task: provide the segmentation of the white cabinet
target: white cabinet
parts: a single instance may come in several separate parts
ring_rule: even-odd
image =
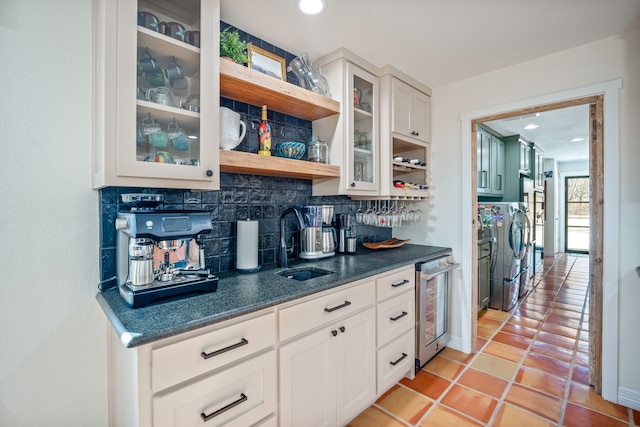
[[[94,84],[93,187],[122,186],[181,188],[204,190],[215,190],[219,188],[218,131],[219,87],[219,0],[192,0],[176,3],[153,0],[97,0],[95,27]],[[199,45],[191,44],[184,40],[186,32],[199,32]],[[174,26],[173,32],[163,34],[158,30],[167,23]],[[175,74],[171,74],[171,67],[177,64],[181,71],[176,66]],[[199,104],[186,101],[193,100],[199,95]],[[170,75],[184,78],[169,79]]]
[[[201,425],[206,418],[208,425],[229,425],[244,426],[254,424],[277,412],[276,339],[276,320],[274,311],[261,315],[245,316],[202,330],[131,349],[124,348],[112,330],[109,361],[110,365],[111,415],[112,425],[151,426],[190,426]]]
[[[499,197],[505,195],[505,142],[497,136],[483,129],[477,128],[477,189],[478,195]]]
[[[376,196],[380,191],[379,172],[379,109],[378,78],[374,73],[376,68],[345,49],[341,49],[317,60],[322,68],[322,73],[332,89],[332,97],[341,103],[341,114],[313,121],[313,134],[328,143],[330,164],[341,166],[341,176],[339,180],[317,180],[313,186],[313,195],[332,195],[341,194],[345,195]]]
[[[380,197],[385,198],[394,198],[425,199],[429,197],[430,144],[431,123],[430,89],[398,70],[390,66],[386,66],[380,72],[380,156],[381,186]]]
[[[403,377],[413,378],[415,361],[415,271],[413,266],[406,268],[401,268],[376,278],[376,315],[377,393],[382,394]]]
[[[391,109],[391,131],[399,134],[425,142],[430,142],[430,126],[431,104],[430,96],[418,90],[396,78],[391,78],[392,85],[391,94],[392,98]]]
[[[287,330],[286,336],[300,332],[295,338],[280,346],[279,354],[280,372],[280,426],[329,426],[344,425],[372,403],[376,397],[375,364],[375,318],[373,281],[368,281],[351,288],[355,293],[346,300],[342,291],[299,304],[282,310],[280,320],[281,330]],[[291,327],[291,322],[302,321],[308,316],[315,318],[314,324],[307,324],[295,331]],[[350,306],[365,307],[349,314]]]

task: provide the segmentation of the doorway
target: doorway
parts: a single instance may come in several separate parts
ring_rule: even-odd
[[[564,230],[565,252],[587,254],[589,250],[590,233],[589,220],[590,205],[589,176],[567,176],[564,180],[565,195],[564,210],[565,214],[564,219]]]
[[[590,234],[588,238],[590,250],[589,255],[590,274],[589,323],[594,326],[590,330],[589,342],[590,362],[590,380],[598,394],[602,394],[602,288],[603,276],[602,255],[603,251],[604,183],[604,164],[603,107],[604,99],[602,95],[598,95],[547,104],[478,118],[471,119],[471,182],[472,209],[476,207],[477,195],[477,135],[478,125],[484,122],[527,115],[579,105],[589,105],[590,150],[589,161],[590,191],[590,195],[594,203],[590,203],[588,217]],[[476,352],[477,332],[477,246],[477,236],[472,232],[471,263],[472,267],[471,330],[472,341],[471,345],[472,351]],[[476,226],[476,214],[472,213],[472,229]]]

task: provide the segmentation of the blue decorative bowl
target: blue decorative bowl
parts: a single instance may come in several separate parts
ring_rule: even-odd
[[[275,150],[277,156],[285,158],[296,159],[301,159],[304,155],[306,151],[306,145],[301,142],[281,142],[276,145]]]

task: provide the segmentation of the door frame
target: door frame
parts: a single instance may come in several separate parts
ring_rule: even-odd
[[[461,212],[461,236],[462,244],[461,263],[463,270],[469,272],[470,281],[462,285],[460,349],[469,354],[475,349],[477,320],[477,238],[475,230],[477,192],[476,187],[476,146],[475,123],[518,114],[532,109],[545,110],[551,106],[595,96],[602,96],[600,116],[604,119],[597,123],[600,155],[595,147],[591,147],[590,168],[602,171],[598,192],[601,202],[592,205],[599,205],[602,219],[594,229],[600,229],[602,251],[597,253],[608,255],[595,257],[598,264],[590,274],[592,283],[599,283],[591,292],[592,304],[596,304],[596,296],[601,308],[600,320],[592,324],[591,331],[596,330],[601,342],[595,344],[595,353],[602,355],[599,359],[600,373],[596,386],[603,398],[612,402],[618,402],[618,346],[619,250],[618,246],[619,226],[618,216],[619,210],[619,91],[622,86],[621,78],[606,82],[495,106],[460,113],[461,129],[462,184],[461,205],[469,207]],[[592,327],[598,323],[601,327]],[[604,329],[608,334],[601,334]],[[603,288],[602,283],[608,284]]]

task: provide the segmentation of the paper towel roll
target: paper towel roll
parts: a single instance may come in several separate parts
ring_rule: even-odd
[[[236,269],[241,270],[254,270],[258,268],[258,240],[259,230],[258,221],[252,221],[249,219],[237,222],[237,240],[236,263]]]

